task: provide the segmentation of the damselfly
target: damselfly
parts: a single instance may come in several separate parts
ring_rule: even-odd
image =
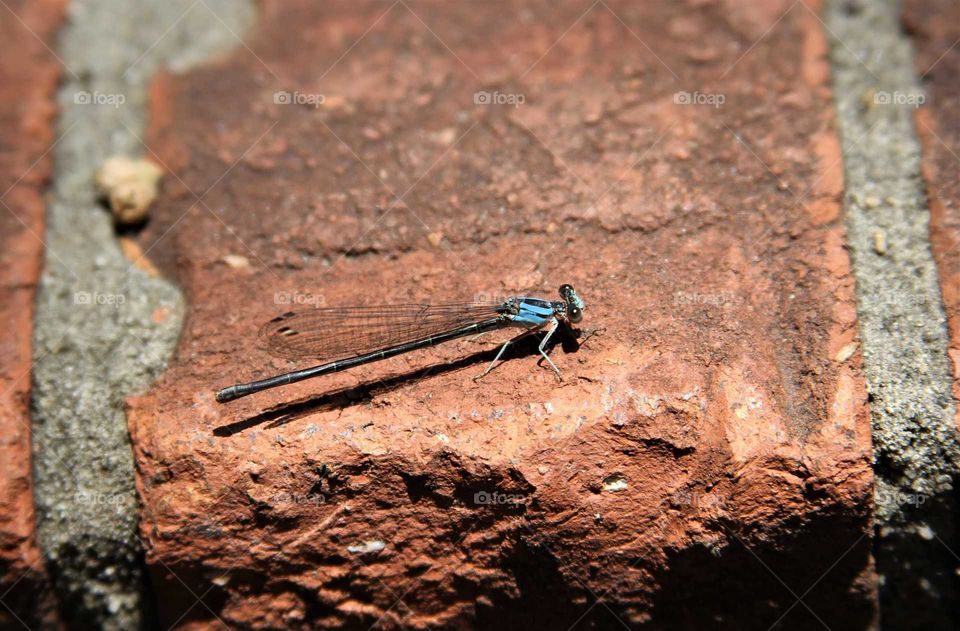
[[[274,356],[291,359],[335,360],[315,366],[248,383],[236,384],[216,392],[217,401],[223,403],[264,390],[343,370],[467,336],[510,327],[525,329],[521,334],[504,343],[493,360],[479,378],[491,371],[510,344],[527,335],[546,330],[537,350],[559,377],[560,372],[545,351],[549,341],[561,324],[579,323],[582,319],[585,305],[571,285],[565,284],[559,288],[560,301],[518,296],[499,302],[437,304],[433,305],[415,304],[321,308],[287,312],[269,321],[260,329],[259,336],[267,351]]]

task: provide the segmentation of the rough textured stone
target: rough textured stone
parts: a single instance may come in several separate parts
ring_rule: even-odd
[[[119,243],[109,211],[99,201],[94,179],[97,168],[112,156],[138,156],[146,152],[142,142],[148,81],[161,65],[181,68],[238,43],[236,34],[252,15],[246,0],[154,0],[132,4],[122,0],[72,0],[57,50],[67,70],[60,91],[59,143],[51,150],[55,167],[47,211],[46,260],[36,297],[32,402],[34,482],[38,540],[54,583],[63,619],[73,628],[136,629],[150,619],[142,551],[138,536],[134,465],[123,407],[126,394],[143,391],[163,369],[179,333],[184,302],[175,286],[124,256],[136,249]]]
[[[948,628],[955,597],[955,564],[941,542],[953,537],[954,481],[960,462],[951,385],[946,318],[940,296],[936,264],[930,248],[930,219],[920,166],[921,149],[913,123],[914,106],[922,93],[913,69],[910,42],[900,25],[897,0],[864,3],[845,0],[831,3],[826,19],[832,36],[834,90],[845,165],[845,211],[858,300],[858,313],[866,379],[871,406],[874,465],[874,555],[880,586],[880,619],[885,628]]]
[[[628,625],[711,627],[864,627],[874,618],[875,585],[870,560],[870,438],[851,278],[840,214],[842,179],[838,138],[832,128],[826,46],[818,17],[804,3],[479,3],[285,2],[263,2],[261,21],[242,51],[183,76],[155,82],[149,144],[171,171],[139,246],[183,286],[190,308],[175,359],[159,384],[127,403],[143,510],[141,530],[165,624],[276,626],[551,628]],[[580,346],[568,341],[552,353],[565,378],[559,383],[524,344],[479,384],[470,380],[492,356],[495,336],[463,341],[218,406],[213,390],[291,368],[256,349],[257,324],[292,306],[488,298],[519,292],[552,296],[562,281],[578,286],[588,304],[583,328],[604,327]],[[516,500],[491,506],[483,492]]]
[[[55,606],[39,548],[36,543],[30,453],[30,418],[29,405],[32,361],[31,342],[35,291],[43,256],[44,204],[41,195],[50,173],[49,147],[55,140],[51,125],[56,111],[53,96],[61,69],[49,47],[55,46],[53,34],[63,17],[63,0],[13,0],[0,7],[0,323],[0,464],[0,628],[19,626],[17,619],[28,625],[52,624],[56,617]]]
[[[921,166],[930,210],[930,238],[939,276],[941,294],[947,320],[950,366],[952,372],[954,408],[953,430],[960,429],[960,408],[955,404],[960,395],[960,248],[960,183],[957,178],[960,149],[960,86],[956,83],[960,69],[960,4],[942,0],[924,1],[908,0],[904,3],[903,28],[911,37],[916,50],[915,69],[924,87],[925,104],[915,110],[916,127],[923,149]],[[921,535],[928,539],[933,535],[930,545],[939,562],[937,580],[950,623],[954,626],[960,625],[960,532],[957,522],[957,511],[960,506],[957,484],[960,473],[960,438],[954,433],[953,440],[943,444],[943,484],[949,486],[942,517]]]
[[[957,246],[960,241],[960,182],[956,177],[960,147],[960,87],[956,80],[960,67],[960,52],[957,48],[957,41],[960,37],[960,6],[953,1],[909,1],[905,3],[904,28],[911,34],[916,50],[916,69],[925,86],[923,107],[916,108],[917,130],[923,144],[923,170],[931,211],[931,239],[941,278],[941,285],[950,333],[950,352],[954,376],[960,373],[960,251]],[[954,398],[960,398],[960,380],[954,379]]]

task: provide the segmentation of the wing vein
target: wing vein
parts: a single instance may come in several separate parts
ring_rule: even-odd
[[[290,359],[310,358],[318,361],[340,359],[432,336],[493,317],[502,312],[502,303],[450,303],[437,305],[413,304],[320,308],[291,311],[276,317],[264,324],[259,331],[260,344],[270,355]]]

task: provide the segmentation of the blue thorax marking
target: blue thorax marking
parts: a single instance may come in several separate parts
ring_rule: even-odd
[[[526,326],[540,326],[548,322],[555,315],[555,311],[550,301],[534,298],[519,298],[518,313],[511,318],[515,323]]]

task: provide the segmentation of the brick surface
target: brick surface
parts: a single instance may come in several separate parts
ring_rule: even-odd
[[[875,588],[869,557],[870,443],[850,272],[840,215],[842,172],[830,105],[825,40],[816,13],[801,2],[672,3],[357,3],[267,2],[248,47],[214,65],[154,84],[149,145],[172,172],[140,247],[183,285],[192,309],[166,378],[128,405],[143,508],[142,532],[165,624],[326,625],[399,628],[557,628],[632,625],[808,628],[819,619],[834,628],[865,627],[874,617]],[[580,347],[566,342],[552,353],[566,380],[558,382],[525,345],[480,383],[471,380],[491,357],[495,336],[457,343],[218,406],[213,390],[292,368],[256,348],[257,325],[288,308],[368,302],[463,300],[522,292],[552,296],[562,281],[576,285],[588,303],[583,327],[604,327]],[[517,496],[521,504],[479,504],[481,492]]]
[[[938,268],[950,335],[950,352],[954,376],[954,398],[960,398],[960,318],[960,184],[956,177],[960,153],[960,87],[956,80],[960,67],[960,51],[957,46],[960,35],[960,6],[955,2],[937,0],[920,2],[912,0],[905,3],[903,19],[906,30],[911,34],[916,50],[916,69],[924,84],[926,101],[916,112],[917,130],[923,146],[922,168],[931,210],[931,241]]]
[[[61,70],[55,56],[46,47],[54,45],[54,33],[63,16],[63,0],[12,0],[0,8],[0,323],[0,437],[0,598],[0,628],[19,627],[16,618],[29,625],[50,624],[54,618],[54,605],[34,531],[35,523],[31,476],[30,405],[32,323],[35,290],[43,257],[44,206],[41,193],[51,171],[47,151],[54,139],[52,126],[55,110],[53,96]]]

